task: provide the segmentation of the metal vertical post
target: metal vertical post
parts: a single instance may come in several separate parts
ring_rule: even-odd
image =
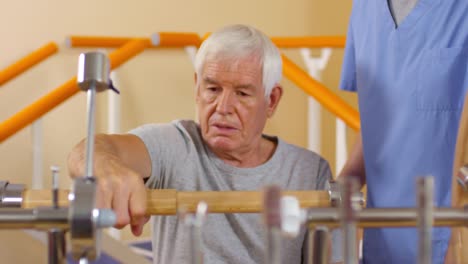
[[[341,217],[343,232],[343,255],[345,264],[358,264],[357,249],[357,231],[355,211],[356,206],[353,202],[353,194],[356,193],[357,187],[357,183],[355,177],[343,177],[341,186],[342,200],[340,207],[341,211]]]
[[[309,230],[309,245],[312,250],[309,253],[308,260],[308,264],[326,264],[330,263],[330,246],[331,242],[328,228],[324,226],[319,226],[313,230]]]
[[[417,195],[418,210],[417,221],[419,241],[418,246],[418,264],[430,264],[432,257],[432,238],[433,216],[433,201],[434,177],[423,177],[417,179]]]

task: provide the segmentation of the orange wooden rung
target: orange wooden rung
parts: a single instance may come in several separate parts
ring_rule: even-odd
[[[322,84],[311,77],[304,71],[290,60],[286,56],[282,55],[283,61],[283,74],[308,94],[313,97],[327,109],[334,114],[342,119],[345,123],[356,131],[360,131],[360,126],[359,113],[337,95],[332,92]]]
[[[2,123],[0,125],[0,142],[2,142],[9,137],[34,121],[79,91],[77,84],[76,76],[51,92],[20,111]],[[135,39],[128,42],[123,46],[113,52],[109,56],[111,69],[114,69],[144,50],[151,44],[149,39]]]
[[[306,37],[272,37],[272,42],[280,48],[299,48],[303,47],[314,48],[322,48],[326,47],[337,48],[344,48],[346,39],[344,36],[308,36]]]
[[[12,79],[39,63],[53,54],[57,52],[58,46],[53,42],[51,42],[34,51],[28,55],[14,63],[0,72],[0,86]]]

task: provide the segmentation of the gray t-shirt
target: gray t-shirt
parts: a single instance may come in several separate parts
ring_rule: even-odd
[[[142,139],[146,146],[150,155],[152,164],[152,173],[147,182],[147,187],[157,189],[176,189],[180,191],[235,191],[260,190],[266,184],[278,184],[282,189],[293,190],[310,190],[325,189],[332,175],[327,162],[317,154],[302,148],[294,146],[274,137],[263,135],[268,139],[277,142],[277,147],[271,158],[262,165],[252,168],[239,168],[226,164],[213,153],[203,142],[198,125],[194,121],[180,120],[167,124],[149,124],[130,131]],[[265,230],[261,222],[261,214],[209,214],[203,226],[203,263],[236,263],[240,264],[263,263],[263,256],[265,249]],[[154,263],[162,264],[175,263],[190,263],[188,229],[178,221],[177,216],[153,216],[153,243]],[[305,227],[297,238],[283,240],[283,263],[300,263],[306,248],[306,232]]]
[[[414,7],[417,4],[418,0],[388,0],[388,3],[390,11],[396,24],[396,25],[400,25],[401,23],[411,11]]]

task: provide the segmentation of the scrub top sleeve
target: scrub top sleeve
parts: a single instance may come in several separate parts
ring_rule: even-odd
[[[352,24],[350,20],[348,29],[344,57],[342,68],[342,71],[340,83],[340,89],[348,91],[357,91],[356,78],[356,71],[355,52],[353,35]]]

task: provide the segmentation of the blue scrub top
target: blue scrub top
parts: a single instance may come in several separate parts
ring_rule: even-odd
[[[368,191],[368,207],[414,207],[416,203],[416,177],[433,175],[435,179],[435,206],[451,206],[451,194],[452,168],[457,131],[465,94],[468,87],[468,0],[420,0],[404,20],[396,27],[388,6],[387,0],[354,0],[346,45],[341,84],[342,89],[358,92],[362,131],[363,145]],[[415,263],[417,259],[418,236],[415,228],[387,228],[383,229],[366,229],[364,235],[364,263]],[[433,263],[443,263],[451,230],[447,228],[436,228],[433,234]]]

